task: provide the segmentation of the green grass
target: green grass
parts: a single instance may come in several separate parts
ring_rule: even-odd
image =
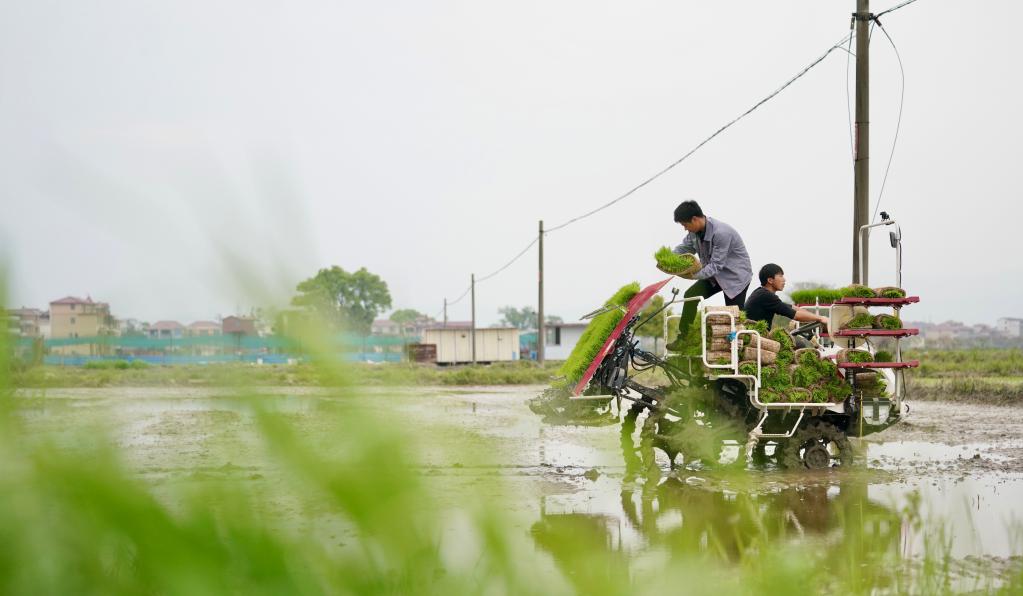
[[[149,368],[149,364],[141,360],[134,360],[130,361],[118,359],[120,360],[105,360],[89,361],[84,364],[84,368],[90,370],[109,370],[114,369],[118,370],[137,369],[144,369]]]
[[[226,364],[139,367],[103,366],[99,368],[46,365],[20,370],[12,375],[13,386],[28,388],[91,387],[150,387],[173,386],[209,387],[260,386],[311,386],[326,383],[321,368],[314,364],[274,365]],[[414,385],[495,385],[546,384],[556,373],[561,363],[550,361],[543,368],[530,360],[486,365],[441,367],[431,364],[397,363],[374,364],[354,363],[346,366],[346,381],[358,385],[408,386]]]
[[[682,255],[674,253],[669,247],[662,247],[655,252],[655,257],[658,267],[662,270],[669,273],[680,274],[687,272],[695,265],[695,259],[692,254],[686,254]]]

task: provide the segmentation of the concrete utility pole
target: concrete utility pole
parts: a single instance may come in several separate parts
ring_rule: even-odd
[[[869,11],[869,0],[857,0],[857,11],[853,16],[855,26],[856,48],[855,138],[854,169],[854,215],[852,240],[853,246],[853,283],[861,283],[859,266],[862,259],[864,276],[867,276],[869,248],[865,243],[861,255],[858,240],[861,226],[869,224],[869,48],[869,27],[872,17]]]
[[[539,260],[538,281],[537,346],[537,355],[538,363],[543,364],[545,360],[544,350],[545,340],[544,294],[544,256],[543,247],[544,233],[543,220],[539,220]]]
[[[471,345],[472,363],[476,364],[476,316],[475,293],[475,278],[474,274],[471,274],[471,334],[470,339]]]
[[[448,322],[447,305],[447,300],[448,299],[444,298],[443,317],[443,327],[447,328],[446,327]]]

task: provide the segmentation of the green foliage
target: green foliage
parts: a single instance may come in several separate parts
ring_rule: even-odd
[[[506,325],[522,329],[535,329],[537,326],[538,316],[536,310],[529,306],[525,306],[520,309],[510,306],[506,306],[499,309],[498,311],[502,316],[501,322]]]
[[[897,287],[876,288],[876,292],[879,297],[892,299],[905,298],[907,294],[905,290]]]
[[[738,368],[739,374],[754,376],[758,375],[757,374],[757,366],[756,362],[750,361],[745,361],[740,363]]]
[[[760,401],[764,403],[776,403],[781,401],[781,395],[778,391],[771,389],[764,388],[760,391],[759,396]]]
[[[854,316],[844,324],[843,329],[872,329],[874,325],[874,316],[868,313],[861,313]]]
[[[779,393],[783,395],[792,387],[792,379],[787,366],[770,365],[772,366],[762,367],[762,387]]]
[[[794,403],[807,403],[811,401],[811,393],[808,389],[800,387],[794,387],[789,389],[786,395],[786,401]]]
[[[770,332],[769,337],[781,344],[781,351],[792,351],[794,347],[794,343],[792,338],[786,330],[782,329],[776,329]]]
[[[352,274],[337,266],[317,271],[316,275],[299,283],[296,288],[299,293],[292,300],[292,305],[305,307],[315,313],[320,319],[336,328],[345,328],[351,332],[364,336],[369,335],[373,320],[382,312],[391,306],[391,297],[386,283],[379,277],[362,268]]]
[[[875,362],[894,362],[894,355],[890,352],[881,350],[875,353],[873,358]]]
[[[877,296],[874,290],[866,286],[858,284],[853,284],[839,290],[842,297],[869,298],[873,298]]]
[[[85,363],[83,367],[89,370],[112,370],[145,369],[150,366],[147,362],[140,360],[134,360],[130,361],[122,360],[93,360]]]
[[[640,321],[647,321],[636,328],[636,334],[642,336],[658,338],[663,337],[665,318],[670,314],[670,309],[661,310],[657,315],[650,318],[653,314],[664,307],[664,298],[658,295],[653,297],[648,303],[640,312]]]
[[[574,349],[559,370],[559,374],[565,377],[565,382],[569,384],[575,384],[582,378],[590,364],[596,356],[609,336],[624,316],[624,307],[640,290],[639,284],[635,282],[622,286],[604,305],[618,307],[594,317],[583,332],[578,340]]]
[[[873,318],[873,328],[893,330],[902,329],[903,325],[901,320],[898,316],[886,314],[879,314]]]
[[[821,287],[801,290],[796,290],[790,293],[792,300],[797,304],[813,304],[817,303],[824,304],[830,304],[838,300],[843,297],[842,291],[830,288]]]
[[[765,321],[751,321],[747,320],[744,325],[747,330],[753,330],[760,334],[763,338],[769,338],[769,324]],[[755,340],[753,336],[749,335],[742,335],[745,344],[751,345],[755,345]]]
[[[821,360],[821,359],[815,350],[811,349],[806,349],[800,352],[796,360],[796,364],[805,366],[816,367]]]
[[[848,383],[836,376],[827,381],[825,385],[828,392],[829,400],[836,403],[841,401],[851,395],[852,389]]]
[[[680,255],[675,253],[668,247],[661,247],[655,254],[655,258],[660,269],[669,273],[679,274],[684,273],[692,268],[696,264],[693,255],[689,254]]]
[[[814,403],[827,403],[830,399],[830,395],[826,385],[818,385],[810,389],[810,401]]]
[[[411,324],[418,320],[426,318],[426,316],[422,313],[413,309],[397,309],[389,317],[390,320],[403,326]]]

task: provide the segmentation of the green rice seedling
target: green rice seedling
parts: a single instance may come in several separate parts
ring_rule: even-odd
[[[566,384],[575,384],[582,378],[590,364],[614,329],[625,315],[622,309],[640,290],[639,284],[635,282],[622,286],[604,305],[618,307],[594,317],[581,335],[575,347],[557,373],[564,378]]]
[[[769,333],[770,338],[780,343],[781,345],[781,351],[792,351],[794,347],[793,340],[787,331],[783,329],[775,329]]]
[[[660,248],[655,254],[655,258],[660,269],[666,272],[678,275],[688,273],[695,265],[695,257],[691,254],[676,254],[670,248],[665,246]]]
[[[781,394],[775,390],[766,388],[762,388],[759,394],[759,398],[761,402],[766,403],[775,403],[781,401]]]
[[[806,348],[794,351],[795,359],[795,363],[799,365],[803,365],[812,367],[816,367],[818,362],[821,360],[819,355],[815,349],[811,348]]]
[[[907,294],[904,289],[896,287],[883,287],[881,288],[876,288],[875,293],[880,297],[894,299],[905,298]]]
[[[747,321],[744,323],[745,329],[756,331],[761,336],[765,338],[769,338],[769,324],[765,321]],[[755,345],[755,340],[754,336],[748,334],[742,335],[745,345]]]
[[[799,365],[792,374],[792,382],[795,386],[803,388],[808,388],[816,384],[823,379],[820,373],[813,365]]]
[[[818,384],[810,389],[810,401],[816,403],[825,403],[829,401],[830,395],[826,384]]]
[[[821,287],[809,289],[792,291],[790,295],[793,301],[797,304],[830,304],[838,300],[843,297],[840,290]]]
[[[894,362],[894,356],[891,352],[885,351],[879,351],[874,354],[874,362]]]
[[[757,375],[757,363],[752,361],[744,361],[740,363],[738,368],[739,374],[755,376]]]
[[[786,395],[786,401],[794,403],[808,403],[811,399],[811,394],[808,389],[799,387],[794,387],[789,389]]]
[[[820,359],[815,366],[823,379],[830,379],[838,377],[838,367],[831,359]]]
[[[792,379],[787,366],[779,366],[778,364],[762,368],[762,386],[782,394],[792,387]]]
[[[835,377],[827,382],[825,386],[828,392],[829,400],[836,403],[844,400],[852,393],[852,389],[850,385],[840,378]]]
[[[886,314],[879,314],[873,318],[873,328],[893,330],[902,329],[903,326],[901,320],[898,316]]]
[[[873,289],[860,284],[853,284],[840,290],[842,297],[869,298],[874,298],[877,296]]]
[[[872,329],[874,325],[874,317],[868,313],[860,313],[853,317],[843,325],[843,329]]]
[[[843,362],[860,363],[868,363],[874,361],[874,357],[866,350],[848,349],[840,352],[838,356],[839,360]]]

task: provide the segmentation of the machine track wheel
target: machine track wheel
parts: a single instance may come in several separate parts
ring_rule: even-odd
[[[780,460],[785,467],[793,469],[805,468],[814,469],[822,469],[840,466],[850,466],[853,461],[853,448],[846,434],[830,423],[819,419],[813,419],[804,425],[781,447],[783,451]]]

